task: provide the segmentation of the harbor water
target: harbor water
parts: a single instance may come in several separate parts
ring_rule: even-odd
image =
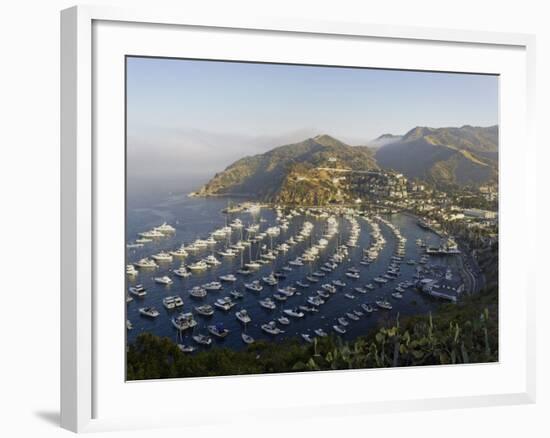
[[[339,231],[321,251],[318,259],[303,266],[293,266],[285,279],[280,279],[278,286],[269,286],[261,281],[262,277],[280,270],[322,237],[326,229],[327,217],[317,217],[303,213],[290,219],[288,228],[270,240],[269,236],[259,243],[255,243],[235,257],[225,258],[216,253],[228,244],[247,238],[245,228],[251,224],[260,224],[260,231],[277,224],[275,209],[263,208],[256,214],[242,212],[226,215],[221,211],[232,201],[225,198],[192,198],[182,194],[172,194],[161,200],[156,199],[127,207],[126,237],[127,244],[136,240],[137,234],[166,222],[177,230],[138,248],[126,248],[127,263],[130,264],[164,250],[172,250],[191,243],[198,238],[206,239],[211,232],[238,218],[244,223],[243,229],[234,229],[228,239],[218,240],[215,245],[190,254],[184,259],[175,258],[171,263],[160,263],[156,269],[138,269],[138,275],[127,278],[127,288],[120,296],[125,300],[130,286],[141,283],[148,292],[143,298],[135,297],[127,305],[126,319],[134,326],[127,333],[127,342],[132,343],[140,333],[149,332],[188,345],[198,346],[191,338],[198,333],[209,334],[206,326],[220,323],[231,332],[224,339],[214,338],[210,348],[225,347],[233,349],[246,348],[240,336],[243,330],[257,340],[280,341],[307,333],[314,336],[314,330],[321,328],[329,334],[334,334],[333,325],[338,324],[337,319],[355,310],[362,311],[361,304],[372,303],[381,298],[389,300],[393,307],[391,311],[380,309],[370,314],[366,313],[356,321],[350,319],[344,335],[338,335],[347,341],[366,334],[385,320],[394,320],[398,316],[425,314],[439,306],[440,302],[414,288],[407,288],[399,300],[391,296],[399,282],[413,279],[418,265],[406,264],[407,260],[419,261],[425,250],[416,243],[419,238],[428,245],[439,246],[440,238],[435,234],[418,226],[416,218],[406,214],[387,215],[382,217],[398,228],[402,236],[406,238],[405,254],[398,278],[380,286],[372,280],[386,272],[397,247],[397,241],[391,229],[381,221],[377,222],[386,241],[376,261],[367,266],[360,264],[365,249],[372,243],[372,227],[363,217],[355,217],[361,229],[356,247],[350,247],[346,260],[316,283],[304,289],[296,286],[296,281],[306,281],[305,277],[318,270],[334,253],[338,245],[346,243],[351,227],[350,221],[344,217],[338,217]],[[274,336],[263,332],[260,325],[286,315],[282,311],[307,304],[306,299],[331,280],[341,280],[347,285],[330,296],[316,313],[306,313],[303,318],[291,318],[289,325],[276,324],[284,333]],[[314,225],[310,236],[290,248],[288,252],[278,254],[276,260],[264,265],[249,276],[238,275],[236,271],[251,258],[257,259],[265,244],[264,251],[279,244],[298,234],[306,220]],[[212,254],[223,263],[201,272],[193,272],[189,278],[178,277],[171,272],[183,263],[188,265]],[[190,296],[189,291],[192,287],[219,280],[219,276],[232,273],[238,277],[236,283],[224,283],[221,291],[208,291],[206,298],[198,299]],[[269,310],[260,306],[259,301],[276,293],[278,289],[289,285],[297,287],[297,293],[285,301],[275,301],[277,309]],[[230,296],[236,304],[229,312],[216,308],[212,317],[200,316],[194,308],[204,304],[214,305],[217,299]],[[197,326],[180,334],[172,325],[171,318],[181,312],[193,312]],[[168,311],[163,305],[163,297],[178,295],[184,300],[184,307]],[[445,265],[455,269],[458,256],[432,257],[427,265]],[[139,308],[153,305],[160,313],[159,317],[151,318],[140,315]],[[235,312],[245,308],[253,320],[245,326],[236,318]],[[259,279],[263,287],[262,292],[253,292],[245,289],[244,284]],[[168,275],[174,281],[170,286],[155,283],[153,278]],[[360,279],[348,278],[345,274],[350,267],[359,268]],[[364,294],[353,291],[354,287],[362,287],[371,282],[376,287]],[[235,299],[228,293],[236,289],[244,294],[243,298]],[[345,293],[352,294],[355,298],[346,297]]]

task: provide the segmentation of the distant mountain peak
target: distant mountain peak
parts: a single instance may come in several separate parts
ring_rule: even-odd
[[[330,147],[348,146],[346,144],[335,138],[327,134],[321,134],[314,137],[313,140],[317,143],[323,146]]]

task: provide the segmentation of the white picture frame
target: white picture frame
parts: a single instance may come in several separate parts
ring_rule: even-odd
[[[363,23],[318,22],[305,20],[247,17],[233,18],[195,15],[192,11],[133,10],[79,5],[61,12],[61,236],[61,426],[75,432],[199,424],[203,419],[199,408],[192,421],[158,411],[146,416],[110,409],[105,399],[107,393],[111,404],[124,404],[120,392],[107,390],[105,381],[120,379],[120,373],[106,378],[108,349],[104,349],[106,324],[99,328],[100,320],[111,319],[105,312],[105,299],[98,300],[98,285],[102,284],[104,258],[97,255],[104,250],[102,234],[116,239],[120,226],[108,231],[103,225],[99,205],[106,196],[103,184],[119,181],[124,169],[104,166],[104,154],[97,154],[97,142],[103,139],[117,139],[121,136],[105,137],[95,124],[102,123],[102,95],[100,82],[110,70],[103,70],[102,58],[107,37],[113,52],[105,56],[120,56],[127,49],[120,42],[115,27],[129,25],[133,44],[143,44],[144,51],[156,50],[154,40],[146,47],[136,36],[148,25],[148,36],[185,29],[205,34],[231,30],[239,40],[253,41],[268,32],[270,38],[340,38],[337,44],[359,44],[363,41],[382,42],[389,45],[436,46],[443,50],[449,45],[475,50],[479,48],[504,54],[502,64],[479,59],[480,71],[501,74],[507,62],[516,70],[509,77],[522,84],[509,82],[518,95],[500,103],[505,106],[519,101],[518,109],[505,107],[501,117],[505,139],[523,139],[523,157],[518,160],[514,153],[501,153],[501,167],[516,162],[518,183],[513,187],[501,178],[503,204],[521,200],[532,210],[501,209],[503,230],[520,221],[527,221],[530,228],[535,231],[535,175],[533,126],[535,38],[531,35],[376,25]],[[501,391],[490,385],[480,393],[469,392],[468,388],[448,394],[440,391],[429,396],[415,392],[414,388],[402,395],[332,399],[314,394],[309,399],[305,396],[285,411],[295,416],[361,414],[365,413],[529,403],[535,401],[535,345],[534,274],[526,264],[516,271],[530,279],[521,286],[518,317],[517,364],[508,376],[514,385]],[[230,391],[237,385],[256,385],[260,382],[281,388],[296,384],[297,375],[185,380],[188,391]],[[173,385],[182,385],[182,381],[133,383],[117,382],[130,388],[133,397],[142,390],[145,395],[169,393]],[[225,416],[220,412],[220,421],[229,421],[229,415],[237,414],[270,417],[268,412],[240,399],[243,405]],[[450,371],[429,369],[413,371],[420,376],[444,379]],[[299,374],[308,385],[318,384],[331,373]],[[341,372],[339,385],[361,378],[367,371]],[[457,59],[442,70],[472,71],[473,66],[460,70],[461,60]],[[435,70],[444,58],[430,60],[424,68]],[[524,246],[534,248],[534,237],[527,236]],[[100,181],[97,174],[114,174],[113,179]],[[120,157],[119,144],[111,144],[114,154]],[[466,372],[473,376],[481,369],[472,366]],[[406,370],[391,370],[395,380]],[[515,113],[519,127],[509,123]],[[194,53],[209,49],[198,44]],[[119,107],[112,123],[121,119]],[[511,238],[508,250],[519,244]],[[501,269],[502,287],[506,287],[506,279]],[[504,369],[508,363],[507,358],[498,364]],[[105,32],[95,26],[106,23]],[[500,343],[508,342],[501,333]],[[500,310],[507,310],[505,301]],[[123,90],[115,91],[113,99]],[[113,84],[121,84],[120,77]],[[277,412],[285,412],[284,405]],[[265,57],[271,49],[265,48]],[[503,320],[503,330],[508,322]]]

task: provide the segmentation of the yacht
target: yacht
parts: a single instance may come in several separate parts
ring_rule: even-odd
[[[364,314],[362,311],[358,310],[353,310],[353,312],[356,316],[360,317],[365,315]]]
[[[185,278],[186,278],[192,275],[187,269],[184,265],[180,266],[181,267],[173,271],[174,274],[180,277]]]
[[[333,325],[333,329],[338,333],[341,334],[345,334],[346,332],[345,328],[338,325]]]
[[[285,295],[286,297],[290,297],[294,295],[296,292],[296,288],[295,288],[291,286],[286,286],[283,288],[278,288],[278,293],[281,294]]]
[[[305,305],[301,305],[297,307],[299,308],[298,309],[303,311],[305,312],[312,313],[316,313],[320,311],[315,307],[313,307]]]
[[[241,268],[237,270],[236,273],[242,275],[247,276],[252,274],[252,271],[249,269],[245,268]]]
[[[169,254],[174,257],[176,257],[183,258],[188,256],[188,252],[183,248],[178,248],[178,249],[170,251]]]
[[[336,293],[337,290],[335,286],[330,284],[324,284],[320,287],[325,290],[333,294]]]
[[[252,261],[252,260],[249,262],[244,264],[245,267],[249,269],[258,269],[263,265],[257,261]]]
[[[172,325],[177,329],[181,331],[191,328],[195,327],[197,324],[196,320],[194,320],[192,313],[188,312],[189,313],[182,313],[176,316],[171,319]]]
[[[225,311],[229,311],[235,304],[231,299],[230,297],[226,297],[216,300],[215,304],[213,305]]]
[[[178,344],[178,347],[182,353],[191,353],[195,351],[196,349],[196,347],[190,345]]]
[[[278,301],[286,301],[288,297],[286,296],[288,295],[282,294],[277,292],[273,294],[273,298],[274,298]]]
[[[325,303],[325,301],[318,296],[310,296],[306,299],[308,303],[318,307],[319,306]]]
[[[129,295],[127,295],[126,299],[126,303],[129,303],[133,301],[133,298]]]
[[[136,269],[134,265],[130,264],[126,266],[126,274],[130,276],[134,276],[138,274],[138,270]]]
[[[238,253],[238,252],[230,248],[227,248],[227,249],[219,251],[217,253],[223,257],[235,257]]]
[[[210,333],[215,336],[219,338],[224,338],[229,334],[229,330],[228,329],[224,327],[222,323],[220,323],[213,325],[209,325],[207,328]]]
[[[287,317],[283,316],[282,316],[277,319],[277,320],[280,324],[285,325],[289,325],[290,323],[290,321]]]
[[[302,266],[304,265],[303,261],[299,258],[295,258],[297,259],[287,262],[290,264],[288,265],[297,266]]]
[[[209,267],[208,266],[205,262],[201,260],[191,264],[192,265],[188,265],[188,269],[189,269],[193,271],[198,271],[205,270]]]
[[[324,299],[326,299],[330,297],[330,295],[327,291],[323,290],[317,290],[316,292],[318,296]]]
[[[308,283],[302,282],[304,281],[296,281],[296,285],[302,288],[309,288],[310,284]]]
[[[155,263],[155,261],[148,258],[142,258],[137,262],[133,264],[139,268],[155,268],[159,266]]]
[[[358,321],[359,319],[359,318],[355,313],[347,312],[346,315],[348,318],[354,321]]]
[[[364,288],[360,287],[357,287],[353,289],[355,290],[355,291],[362,294],[366,294],[367,292],[368,291]]]
[[[241,337],[244,343],[245,342],[247,344],[251,344],[255,342],[254,338],[251,336],[245,333],[241,333]]]
[[[244,285],[246,289],[256,292],[259,292],[263,290],[263,286],[261,286],[258,280],[254,280],[253,282],[249,283],[245,283]]]
[[[148,231],[138,233],[139,236],[144,238],[151,239],[164,237],[164,234],[161,232],[153,229]]]
[[[220,282],[212,281],[201,286],[206,290],[209,291],[218,291],[222,289],[223,287],[221,283]]]
[[[207,304],[199,306],[197,306],[195,307],[195,311],[199,314],[203,316],[212,316],[214,313],[214,309],[211,305]]]
[[[235,275],[231,274],[226,274],[228,275],[222,275],[218,278],[222,281],[227,282],[233,282],[237,281],[237,277]]]
[[[141,315],[149,317],[154,318],[158,317],[160,313],[159,313],[157,309],[153,307],[141,307],[143,308],[139,308],[139,312]]]
[[[361,276],[357,273],[351,272],[346,272],[346,274],[345,275],[350,278],[355,279],[359,279],[360,277]]]
[[[275,278],[273,274],[270,274],[270,275],[262,277],[262,281],[270,286],[274,286],[278,284],[278,280]]]
[[[173,256],[166,252],[162,251],[158,253],[153,255],[152,256],[153,259],[158,262],[172,262],[173,260]]]
[[[263,307],[267,309],[272,310],[276,309],[276,305],[274,301],[270,298],[268,297],[264,299],[259,301],[259,304]]]
[[[395,292],[391,294],[393,298],[398,299],[402,299],[403,297],[403,295],[399,292]]]
[[[236,290],[234,290],[230,292],[230,294],[231,296],[236,299],[240,299],[244,297],[244,294]]]
[[[342,326],[345,327],[349,325],[349,322],[343,317],[341,317],[337,319],[338,323]]]
[[[376,277],[372,280],[380,284],[384,284],[388,282],[388,280],[384,278],[380,277]]]
[[[279,329],[276,325],[275,321],[271,321],[269,322],[261,325],[261,329],[266,332],[272,335],[276,335],[284,332],[283,330]]]
[[[306,278],[309,282],[314,283],[320,282],[318,278],[311,275],[307,275],[309,276],[306,276]]]
[[[136,243],[143,244],[148,243],[153,241],[153,239],[147,238],[140,238],[135,240]]]
[[[133,329],[133,325],[131,321],[130,320],[126,320],[126,324],[127,330],[131,330]]]
[[[374,309],[371,304],[362,304],[361,307],[367,314],[373,313]]]
[[[334,286],[339,287],[346,287],[346,283],[345,283],[340,280],[333,280],[332,283]]]
[[[212,338],[210,336],[202,334],[198,334],[198,335],[193,336],[193,340],[197,343],[201,345],[209,346],[212,342]]]
[[[377,306],[382,309],[386,310],[390,310],[394,307],[386,300],[377,300],[376,303]]]
[[[374,284],[373,286],[370,282],[369,284],[365,285],[365,288],[369,290],[373,290],[375,289]]]
[[[173,227],[165,222],[159,226],[158,226],[153,229],[163,234],[173,233],[177,230]]]
[[[302,318],[304,315],[304,313],[300,311],[298,310],[300,309],[284,309],[283,311],[286,315],[297,318]]]
[[[301,336],[305,341],[309,343],[313,343],[313,337],[312,339],[311,335],[307,334],[301,334]]]
[[[182,307],[184,304],[183,300],[178,296],[170,296],[163,298],[163,304],[166,309],[174,309],[178,307]]]
[[[195,286],[189,291],[190,295],[196,298],[202,298],[206,297],[207,293],[207,291],[203,288],[199,286]]]
[[[140,297],[144,297],[147,293],[146,290],[142,284],[137,284],[137,285],[130,287],[129,286],[129,290],[130,294]]]
[[[326,337],[329,335],[321,328],[314,330],[314,332],[317,336],[322,337]]]
[[[221,262],[213,255],[208,255],[204,260],[205,263],[213,266],[221,264]]]
[[[242,309],[242,310],[236,312],[235,314],[237,319],[243,323],[246,324],[250,322],[251,322],[251,318],[246,309]]]
[[[161,277],[155,277],[154,280],[156,283],[166,285],[170,285],[174,282],[173,281],[169,276],[163,276]]]

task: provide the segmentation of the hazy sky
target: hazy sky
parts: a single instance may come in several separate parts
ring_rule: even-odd
[[[206,173],[220,170],[241,156],[261,152],[286,142],[297,141],[324,132],[352,144],[364,143],[384,133],[403,134],[417,125],[433,127],[471,125],[486,126],[498,123],[498,80],[495,76],[323,67],[144,58],[127,58],[127,115],[129,172],[146,173],[160,167],[168,173],[181,171],[181,165],[175,165],[183,157],[188,158],[187,166],[190,173]]]

